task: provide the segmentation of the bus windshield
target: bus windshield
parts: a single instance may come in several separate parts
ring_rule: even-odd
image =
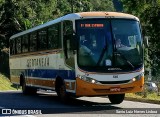
[[[86,19],[84,20],[77,20],[76,23],[76,33],[78,41],[79,42],[77,58],[78,62],[78,66],[82,69],[89,71],[93,71],[97,72],[99,71],[103,72],[120,71],[129,71],[138,69],[142,67],[143,63],[143,57],[142,40],[140,31],[139,22],[135,20],[123,19],[109,19],[111,20],[103,19]]]

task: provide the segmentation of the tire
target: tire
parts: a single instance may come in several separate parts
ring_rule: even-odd
[[[109,95],[108,96],[108,97],[111,103],[114,104],[119,104],[123,102],[125,95],[126,94],[111,94]]]
[[[56,91],[59,98],[62,102],[67,103],[69,99],[69,97],[67,93],[66,92],[66,88],[64,84],[65,83],[61,84],[60,86],[60,83],[56,89],[58,89]]]
[[[26,86],[26,83],[24,78],[23,77],[22,84],[22,93],[25,95],[35,95],[37,93],[37,89],[35,88],[30,87]]]

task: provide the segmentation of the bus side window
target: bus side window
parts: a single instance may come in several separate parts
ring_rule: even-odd
[[[38,33],[38,50],[46,50],[47,48],[47,29],[42,29],[44,30],[40,30]]]
[[[21,53],[21,37],[20,37],[16,39],[16,46],[17,54]]]
[[[22,54],[24,52],[28,52],[29,46],[29,42],[28,35],[24,35],[22,39]]]
[[[13,40],[14,39],[10,40],[10,54],[13,55],[15,54],[15,39]]]
[[[32,52],[37,50],[37,32],[34,32],[30,34],[30,51],[32,51]]]
[[[56,23],[58,24],[55,24],[48,28],[48,49],[57,49],[61,48],[61,44],[60,33],[61,29],[60,31],[60,23]]]
[[[63,46],[64,50],[65,60],[66,64],[73,68],[75,67],[75,64],[73,50],[71,48],[71,40],[73,37],[73,25],[72,21],[64,21],[63,24],[63,42],[64,48]]]

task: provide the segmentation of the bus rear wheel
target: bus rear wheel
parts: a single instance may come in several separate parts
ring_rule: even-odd
[[[109,95],[108,96],[108,97],[111,103],[114,104],[119,104],[123,102],[125,95],[126,94],[111,94]]]
[[[23,78],[22,85],[22,91],[24,95],[35,95],[37,93],[37,89],[35,88],[30,87],[26,86],[25,78],[24,80]]]

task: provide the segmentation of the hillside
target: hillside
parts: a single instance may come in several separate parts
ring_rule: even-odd
[[[17,89],[13,87],[11,81],[10,83],[9,79],[4,76],[5,75],[0,74],[0,91],[12,90],[16,90]]]

